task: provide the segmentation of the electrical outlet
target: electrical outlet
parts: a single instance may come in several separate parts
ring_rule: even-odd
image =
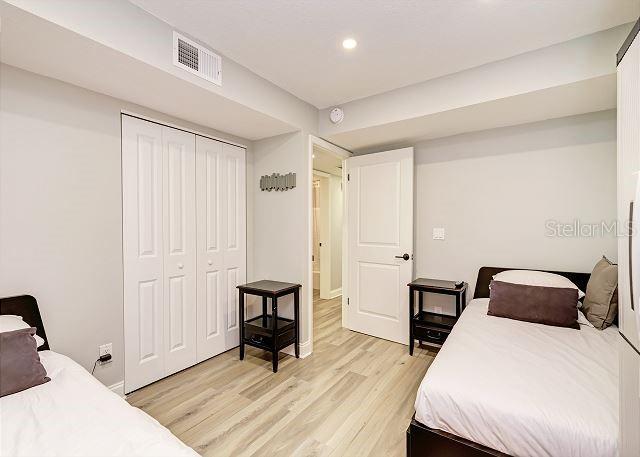
[[[112,343],[108,343],[99,346],[99,357],[103,356],[104,355],[109,354],[113,356],[112,351],[113,353]]]
[[[432,236],[433,240],[445,240],[445,229],[443,228],[433,228]]]

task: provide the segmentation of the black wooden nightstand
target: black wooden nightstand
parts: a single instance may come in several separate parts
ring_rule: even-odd
[[[422,278],[418,278],[408,284],[410,296],[409,305],[410,308],[409,313],[410,322],[409,331],[409,353],[413,356],[414,340],[418,339],[420,343],[424,342],[439,346],[443,344],[455,324],[466,304],[466,293],[468,285],[465,281],[458,287],[447,287],[446,281],[441,281]],[[424,311],[424,302],[423,295],[425,292],[455,296],[456,302],[456,315],[454,316],[433,313]],[[418,313],[415,312],[415,293],[418,292]]]
[[[239,315],[241,324],[239,342],[240,360],[244,359],[244,348],[246,344],[272,352],[273,373],[278,371],[278,351],[294,343],[295,355],[299,359],[299,293],[301,288],[300,284],[287,283],[276,281],[262,280],[237,286],[239,293]],[[245,321],[244,294],[262,296],[262,314],[249,320]],[[290,294],[294,294],[294,320],[278,316],[278,298]],[[271,297],[272,313],[267,314],[267,299]]]

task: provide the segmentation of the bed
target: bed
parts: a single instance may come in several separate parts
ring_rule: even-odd
[[[416,413],[407,433],[407,452],[409,456],[563,456],[600,457],[617,456],[618,432],[618,381],[617,328],[613,326],[602,331],[582,325],[580,331],[488,316],[488,285],[494,273],[508,269],[483,267],[480,271],[473,300],[468,305],[422,381],[416,397]],[[569,278],[584,291],[589,274],[553,272]]]
[[[145,413],[129,404],[104,386],[79,365],[68,357],[50,350],[36,301],[31,295],[0,299],[0,314],[12,314],[22,316],[24,321],[37,328],[37,334],[46,341],[39,349],[41,361],[52,381],[0,398],[0,456],[177,456],[198,456],[195,452],[180,441],[167,429]]]

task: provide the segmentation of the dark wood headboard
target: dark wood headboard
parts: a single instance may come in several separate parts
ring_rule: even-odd
[[[481,267],[478,273],[474,294],[474,298],[489,298],[489,285],[494,275],[503,271],[512,270],[524,270],[533,271],[530,269],[495,267]],[[590,275],[590,273],[584,273],[566,272],[542,270],[534,270],[537,271],[543,271],[560,275],[565,277],[572,281],[579,289],[585,292]]]
[[[50,349],[36,299],[32,296],[28,295],[19,296],[4,298],[0,298],[0,315],[16,315],[21,316],[26,323],[37,329],[36,334],[44,339],[45,343],[37,349],[38,351]]]

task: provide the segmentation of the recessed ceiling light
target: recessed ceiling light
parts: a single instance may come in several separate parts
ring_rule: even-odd
[[[344,39],[342,43],[343,47],[343,48],[348,49],[348,50],[353,49],[357,46],[357,42],[355,39],[351,38],[346,38],[348,39]]]

